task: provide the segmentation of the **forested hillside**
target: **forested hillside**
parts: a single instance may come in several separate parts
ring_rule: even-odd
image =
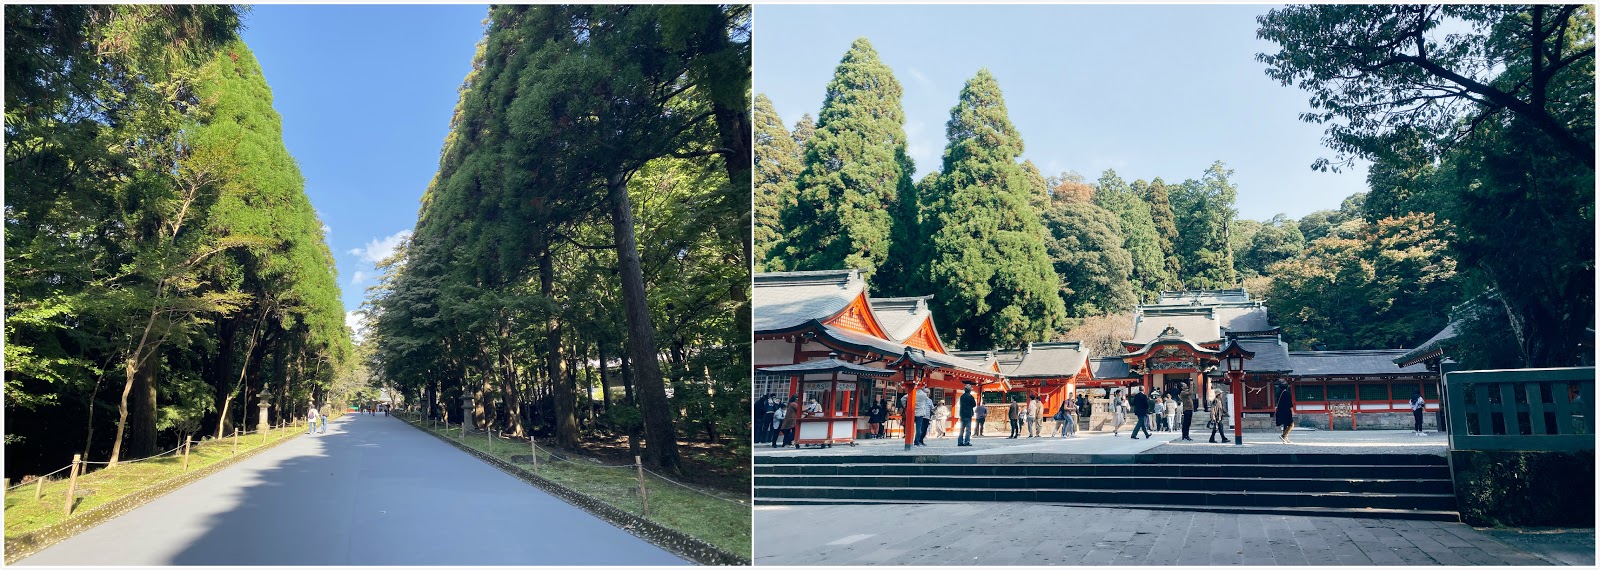
[[[10,6],[6,6],[5,383],[7,473],[35,473],[65,465],[78,452],[88,460],[114,463],[148,456],[184,440],[254,428],[260,401],[268,402],[272,421],[303,415],[307,402],[340,407],[352,392],[353,358],[331,256],[295,161],[285,149],[269,86],[249,48],[239,38],[240,8],[227,6]]]
[[[413,235],[381,267],[385,275],[368,296],[370,363],[379,380],[446,421],[549,438],[557,447],[596,449],[620,441],[655,466],[678,472],[688,459],[679,446],[696,445],[695,460],[720,459],[729,465],[748,465],[750,200],[750,10],[748,6],[495,6],[472,68],[464,82],[436,175],[424,195]],[[598,388],[603,385],[623,386],[620,395]]]
[[[1238,187],[1223,160],[1198,173],[1098,173],[1093,181],[1073,171],[1043,177],[1030,162],[1018,162],[1024,144],[1006,116],[1001,87],[983,70],[964,89],[947,125],[948,144],[938,171],[919,175],[907,157],[899,84],[864,37],[850,46],[829,84],[813,137],[792,137],[765,96],[758,96],[755,242],[758,271],[862,268],[877,295],[934,294],[939,330],[962,349],[1004,348],[1063,336],[1113,350],[1114,318],[1162,289],[1244,287],[1266,303],[1294,349],[1342,349],[1416,347],[1455,318],[1483,350],[1460,351],[1468,366],[1560,366],[1592,361],[1594,313],[1593,10],[1583,6],[1295,6],[1262,15],[1258,36],[1276,43],[1280,51],[1258,55],[1268,76],[1312,95],[1304,121],[1327,125],[1326,145],[1335,155],[1308,167],[1330,170],[1370,160],[1367,190],[1348,197],[1338,208],[1256,221],[1237,217]],[[866,133],[850,144],[839,144],[839,133]],[[1448,35],[1438,30],[1446,21],[1467,31]],[[1038,290],[1053,291],[1055,300],[1040,301]]]

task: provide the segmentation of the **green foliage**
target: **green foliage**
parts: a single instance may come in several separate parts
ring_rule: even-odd
[[[1234,249],[1239,271],[1244,278],[1248,278],[1268,274],[1270,266],[1280,261],[1299,257],[1305,248],[1305,240],[1295,221],[1281,214],[1264,223],[1259,223],[1248,220],[1238,220],[1233,235],[1235,242]],[[1253,224],[1251,231],[1240,231],[1248,224]]]
[[[1170,196],[1179,238],[1176,248],[1181,258],[1179,265],[1184,269],[1179,280],[1186,289],[1226,288],[1236,285],[1236,274],[1228,236],[1229,227],[1238,213],[1233,208],[1237,193],[1236,186],[1228,179],[1233,173],[1217,160],[1200,180],[1187,180],[1173,191]]]
[[[1074,319],[1125,311],[1137,301],[1130,278],[1133,266],[1130,256],[1124,248],[1116,215],[1089,202],[1068,199],[1058,201],[1044,213],[1043,222],[1051,236],[1047,246],[1054,269],[1061,282],[1060,294],[1068,317]]]
[[[948,140],[941,173],[931,193],[922,196],[921,235],[926,236],[926,268],[941,330],[951,333],[963,347],[1017,346],[1026,342],[1044,340],[1061,324],[1064,314],[1058,280],[1041,238],[1046,234],[1029,200],[1035,191],[1017,159],[1024,147],[1009,118],[995,78],[984,68],[966,84],[947,124]]]
[[[799,174],[797,203],[781,213],[785,232],[782,255],[794,270],[857,268],[869,279],[887,264],[904,262],[909,243],[890,243],[893,235],[909,238],[905,220],[898,221],[899,235],[893,212],[901,211],[901,195],[911,190],[913,165],[905,152],[904,114],[900,105],[901,86],[865,38],[854,40],[829,82],[815,132],[804,145],[803,171]],[[905,272],[880,282],[887,284],[898,282]]]
[[[1134,291],[1139,298],[1151,298],[1170,280],[1166,273],[1159,236],[1148,203],[1112,170],[1108,169],[1099,177],[1093,197],[1093,203],[1117,215],[1124,240],[1123,247],[1131,256]]]
[[[1156,177],[1152,182],[1145,184],[1143,180],[1137,180],[1132,187],[1146,202],[1149,206],[1152,222],[1155,228],[1163,259],[1165,280],[1160,287],[1165,290],[1176,288],[1179,283],[1178,278],[1182,273],[1181,260],[1176,250],[1179,239],[1175,216],[1172,209],[1168,187],[1160,177]]]
[[[1273,280],[1265,302],[1290,343],[1297,348],[1349,349],[1414,347],[1429,338],[1447,323],[1441,310],[1463,296],[1456,276],[1457,262],[1446,249],[1451,230],[1427,214],[1414,214],[1399,218],[1387,218],[1374,224],[1361,223],[1353,237],[1329,236],[1311,243],[1303,257],[1281,262],[1270,268]]]
[[[779,222],[779,212],[794,203],[795,185],[800,169],[801,146],[784,127],[769,98],[763,94],[757,96],[754,112],[755,134],[755,185],[753,191],[755,224],[752,237],[758,269],[781,270],[783,266],[782,260],[771,259],[769,253],[781,235],[782,227]]]

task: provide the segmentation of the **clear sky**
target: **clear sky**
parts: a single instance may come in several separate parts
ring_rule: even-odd
[[[258,5],[246,16],[243,36],[258,59],[274,95],[274,107],[282,117],[285,142],[306,179],[306,192],[329,230],[327,238],[335,257],[346,311],[357,310],[375,273],[372,263],[390,253],[400,234],[414,227],[420,197],[434,174],[461,82],[470,69],[477,41],[481,40],[487,5],[412,6]]]
[[[1316,158],[1333,155],[1321,146],[1322,126],[1300,122],[1298,114],[1309,109],[1307,93],[1269,79],[1253,56],[1276,45],[1256,38],[1256,17],[1272,7],[1259,5],[1030,6],[758,5],[755,14],[755,89],[768,95],[790,129],[804,112],[816,116],[834,69],[854,38],[867,37],[903,86],[909,152],[917,166],[916,178],[940,168],[947,120],[965,82],[986,66],[999,80],[1011,118],[1026,143],[1023,158],[1030,159],[1048,176],[1073,169],[1092,181],[1110,167],[1126,180],[1162,178],[1170,184],[1201,176],[1215,159],[1235,170],[1240,217],[1260,220],[1282,212],[1296,218],[1315,210],[1336,208],[1346,196],[1365,189],[1366,163],[1340,174],[1315,172],[1308,167]]]

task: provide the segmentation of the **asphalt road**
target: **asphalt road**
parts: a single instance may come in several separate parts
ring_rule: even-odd
[[[17,562],[26,565],[686,565],[685,561],[496,469],[391,417],[348,415],[330,423],[326,434],[298,437]]]

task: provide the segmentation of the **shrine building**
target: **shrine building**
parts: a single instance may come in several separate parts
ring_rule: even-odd
[[[843,440],[853,436],[837,433],[854,420],[858,431],[866,430],[865,415],[870,403],[881,398],[891,405],[891,425],[898,425],[898,401],[908,385],[926,386],[931,397],[953,407],[963,388],[970,386],[991,404],[1032,395],[1042,398],[1051,415],[1064,398],[1084,390],[1098,400],[1111,391],[1141,385],[1148,391],[1170,392],[1179,381],[1203,393],[1227,383],[1218,367],[1220,351],[1231,341],[1256,355],[1245,363],[1243,410],[1246,428],[1270,426],[1277,380],[1286,382],[1295,395],[1297,423],[1325,429],[1409,428],[1412,391],[1422,390],[1431,413],[1438,405],[1438,373],[1419,362],[1395,363],[1407,350],[1289,351],[1263,305],[1241,289],[1162,292],[1155,302],[1134,308],[1132,336],[1121,342],[1121,355],[1091,357],[1080,342],[1038,342],[1013,350],[954,350],[940,339],[929,305],[930,297],[873,298],[857,269],[756,274],[754,278],[754,396],[799,397],[824,409],[803,419],[799,436],[802,441]]]

